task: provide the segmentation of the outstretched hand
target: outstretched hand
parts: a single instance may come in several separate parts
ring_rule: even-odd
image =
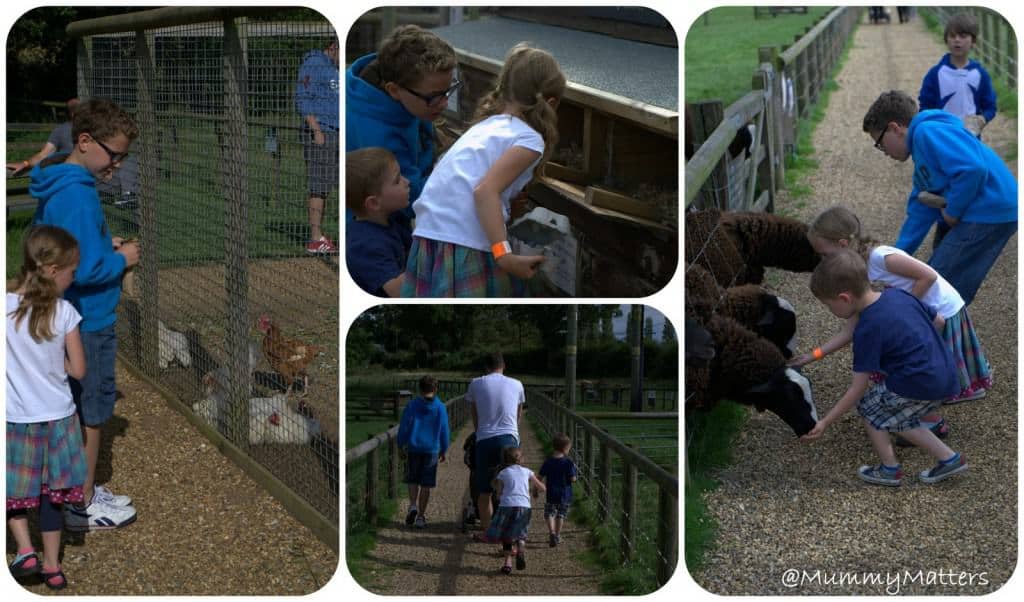
[[[792,367],[801,367],[813,361],[813,356],[809,354],[802,354],[797,356],[796,356],[787,361],[787,366]]]
[[[540,255],[532,255],[532,256],[512,254],[506,254],[497,260],[498,265],[505,271],[518,278],[524,280],[530,279],[535,276],[542,263],[547,262],[547,257]]]
[[[800,437],[800,440],[805,443],[814,441],[820,438],[824,433],[827,427],[826,423],[822,421],[818,421],[813,429],[804,435]]]

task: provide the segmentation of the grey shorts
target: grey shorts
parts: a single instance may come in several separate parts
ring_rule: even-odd
[[[325,137],[325,143],[321,145],[314,144],[314,135],[311,129],[304,125],[301,129],[300,134],[303,146],[303,157],[307,165],[308,195],[326,199],[330,192],[337,188],[339,176],[339,135],[337,131],[322,130]]]

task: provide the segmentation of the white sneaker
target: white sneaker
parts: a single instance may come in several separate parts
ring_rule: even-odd
[[[415,527],[421,529],[426,528],[426,522],[425,517],[421,514],[417,514],[415,521]]]
[[[93,499],[98,500],[108,505],[122,507],[131,506],[132,500],[129,496],[121,495],[115,495],[107,488],[105,486],[96,484],[94,487],[94,492]]]
[[[137,517],[135,508],[131,506],[116,506],[105,503],[94,496],[94,500],[89,506],[82,508],[69,503],[64,504],[64,510],[65,528],[69,531],[79,532],[116,529],[128,525],[135,521]]]

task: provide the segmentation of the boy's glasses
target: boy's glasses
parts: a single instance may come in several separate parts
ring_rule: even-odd
[[[130,153],[126,151],[122,153],[115,153],[105,144],[101,141],[90,134],[90,137],[107,153],[111,163],[121,163]]]
[[[446,90],[439,93],[428,95],[424,95],[416,92],[405,86],[400,86],[411,94],[424,101],[429,106],[435,105],[438,101],[443,99],[446,100],[457,90],[463,85],[463,82],[457,80]]]
[[[884,152],[884,148],[882,142],[885,135],[887,133],[888,127],[886,126],[881,132],[875,141],[874,146],[877,149]]]

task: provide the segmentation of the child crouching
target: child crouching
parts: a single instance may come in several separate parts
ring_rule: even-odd
[[[864,259],[852,251],[843,249],[823,258],[811,276],[811,291],[833,314],[842,319],[857,318],[853,333],[853,377],[850,387],[828,414],[802,440],[810,441],[821,437],[827,427],[856,405],[874,448],[881,461],[878,466],[862,466],[857,474],[864,482],[897,487],[902,483],[902,473],[888,433],[896,432],[937,459],[936,466],[919,474],[924,483],[935,483],[968,469],[966,460],[947,446],[921,422],[921,418],[935,411],[943,401],[959,391],[952,355],[938,333],[944,321],[936,310],[900,288],[889,288],[879,292],[871,290]]]

